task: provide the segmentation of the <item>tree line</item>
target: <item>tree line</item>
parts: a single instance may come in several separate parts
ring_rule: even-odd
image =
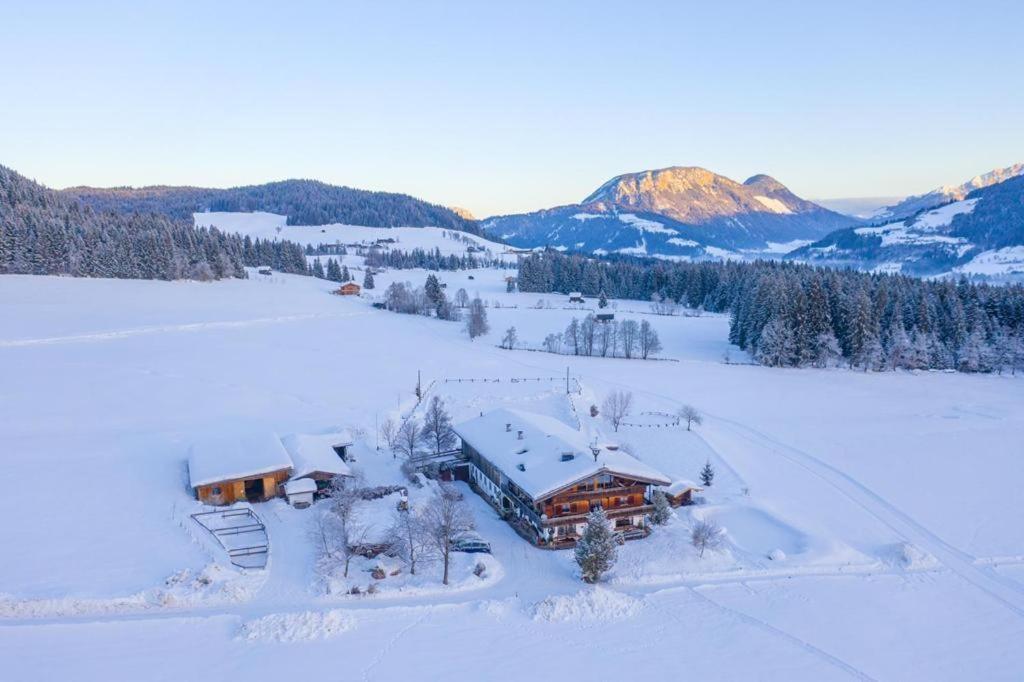
[[[866,370],[907,369],[952,369],[968,372],[994,372],[1024,370],[1024,286],[997,286],[949,280],[927,281],[901,275],[864,273],[773,261],[676,263],[625,258],[596,259],[550,251],[521,258],[518,281],[520,290],[537,292],[578,291],[594,297],[604,291],[613,297],[644,300],[675,301],[687,307],[731,314],[729,340],[748,352],[761,364],[776,366],[827,366],[841,363]]]
[[[224,233],[214,228],[195,228],[191,223],[155,214],[133,214],[97,213],[0,165],[0,274],[41,274],[138,279],[192,279],[203,280],[246,276],[244,266],[268,265],[282,272],[306,274],[307,268],[302,248],[292,242],[263,240]]]

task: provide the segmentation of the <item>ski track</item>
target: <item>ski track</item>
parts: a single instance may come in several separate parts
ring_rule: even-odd
[[[31,339],[16,339],[0,340],[0,348],[22,347],[71,343],[108,341],[137,336],[178,332],[190,332],[247,327],[264,324],[277,324],[311,319],[347,317],[368,314],[362,311],[352,313],[314,313],[230,321],[222,321],[161,325],[121,330]]]
[[[950,545],[866,486],[847,474],[806,452],[781,442],[755,429],[735,421],[721,417],[712,417],[741,438],[767,447],[769,451],[799,466],[828,483],[899,535],[933,555],[942,565],[1019,616],[1024,618],[1024,588],[1014,580],[1005,577],[978,563],[976,558]]]

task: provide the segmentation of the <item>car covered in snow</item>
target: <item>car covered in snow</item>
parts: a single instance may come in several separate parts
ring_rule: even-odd
[[[488,542],[476,533],[470,532],[462,535],[454,541],[452,547],[453,551],[469,553],[491,553],[491,548]]]

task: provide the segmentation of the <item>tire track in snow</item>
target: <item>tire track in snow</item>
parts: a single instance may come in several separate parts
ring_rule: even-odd
[[[854,478],[811,454],[777,440],[753,428],[726,418],[709,415],[741,438],[756,443],[825,481],[895,532],[931,554],[945,567],[976,588],[984,592],[1020,617],[1024,618],[1024,588],[1014,580],[1004,577],[987,567],[977,564],[975,558],[952,546]]]
[[[136,336],[178,332],[189,332],[249,327],[264,324],[275,324],[312,319],[348,317],[367,314],[364,312],[352,313],[313,313],[251,319],[247,320],[205,322],[166,325],[62,336],[31,339],[18,339],[0,340],[0,348],[22,347],[71,343],[109,341]]]

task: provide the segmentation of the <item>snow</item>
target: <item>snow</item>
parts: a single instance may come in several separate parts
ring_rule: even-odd
[[[760,195],[756,195],[754,199],[771,212],[781,214],[790,214],[793,212],[782,201],[777,199]]]
[[[190,484],[193,488],[214,483],[259,475],[292,468],[292,461],[278,437],[272,433],[240,433],[242,434],[210,437],[198,441],[191,447],[188,462]]]
[[[583,212],[581,213],[573,214],[572,218],[580,221],[584,221],[594,219],[607,217],[602,214],[591,214]]]
[[[455,426],[456,433],[493,464],[506,476],[536,501],[574,483],[602,474],[618,474],[662,485],[670,484],[665,475],[623,451],[589,443],[584,434],[549,416],[501,408]],[[595,458],[592,448],[599,450]]]
[[[768,253],[779,254],[784,254],[813,243],[813,240],[806,240],[797,239],[787,242],[767,242],[767,247],[764,251]]]
[[[1024,246],[1014,246],[993,250],[987,250],[976,255],[967,263],[954,269],[958,273],[987,275],[994,276],[1024,273]]]
[[[678,246],[687,247],[695,247],[700,246],[698,242],[692,240],[675,237],[667,239],[667,243],[673,244]]]
[[[287,436],[282,441],[291,456],[293,463],[293,478],[305,477],[317,472],[345,476],[351,476],[353,472],[347,463],[341,459],[333,449],[334,445],[352,445],[353,439],[348,431],[319,435],[298,434]]]
[[[331,296],[332,282],[285,275],[209,283],[85,280],[0,275],[0,439],[10,481],[46,479],[46,495],[11,484],[0,498],[0,655],[6,680],[192,679],[198,670],[234,676],[322,676],[325,669],[356,680],[486,678],[501,681],[533,676],[661,676],[683,664],[689,676],[712,679],[848,680],[1021,679],[1024,654],[1024,506],[1019,504],[1020,444],[1024,439],[1024,381],[1018,376],[771,368],[721,362],[724,351],[740,364],[745,355],[729,345],[727,316],[647,316],[647,302],[611,300],[616,316],[651,320],[665,347],[660,362],[564,356],[496,348],[506,328],[515,325],[522,340],[536,344],[580,315],[560,294],[505,293],[504,270],[436,273],[451,291],[463,287],[487,301],[491,333],[470,343],[459,325],[373,310],[370,299]],[[188,515],[202,508],[191,498],[185,461],[190,444],[221,434],[333,434],[351,428],[356,471],[371,485],[407,485],[413,508],[432,492],[407,482],[391,454],[375,447],[375,423],[412,413],[417,369],[430,395],[443,396],[457,422],[503,406],[579,425],[586,443],[612,441],[672,481],[694,479],[707,460],[716,470],[715,482],[646,539],[621,545],[617,565],[596,589],[582,585],[571,554],[533,549],[465,484],[458,484],[493,555],[459,555],[450,587],[440,585],[439,564],[374,580],[371,560],[358,560],[347,583],[334,568],[323,574],[314,531],[323,503],[298,511],[279,500],[255,505],[270,538],[271,557],[264,571],[233,569]],[[694,404],[705,416],[697,430],[650,424],[614,430],[587,410],[614,389],[633,392],[636,414]],[[725,545],[701,558],[688,541],[691,525],[706,516],[726,528]],[[393,280],[423,282],[426,271],[390,271],[379,275],[377,295]],[[367,509],[375,528],[385,528],[398,495]],[[583,393],[565,395],[566,369]],[[472,573],[477,561],[487,564],[483,580]],[[361,587],[362,597],[343,593],[347,584]]]
[[[904,244],[918,244],[941,243],[953,245],[964,245],[967,241],[961,238],[931,233],[949,226],[955,216],[972,212],[978,200],[978,198],[951,203],[934,210],[928,211],[912,218],[875,227],[855,228],[854,233],[862,235],[874,235],[882,237],[882,246],[890,246]]]
[[[643,232],[666,234],[678,234],[677,230],[665,227],[663,223],[647,219],[640,218],[640,217],[630,213],[622,213],[617,215],[621,222],[631,226]]]
[[[284,489],[287,496],[296,495],[306,493],[315,493],[317,489],[316,481],[308,478],[296,478],[285,482]]]

